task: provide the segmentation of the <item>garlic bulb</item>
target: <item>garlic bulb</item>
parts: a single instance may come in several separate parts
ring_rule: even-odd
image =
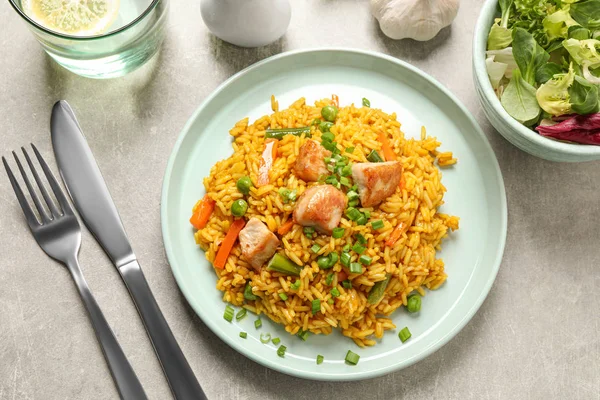
[[[393,39],[399,39],[410,38],[421,41],[430,40],[443,28],[451,24],[457,14],[459,6],[459,0],[371,0],[371,11],[373,15],[379,22],[381,30],[389,37]]]

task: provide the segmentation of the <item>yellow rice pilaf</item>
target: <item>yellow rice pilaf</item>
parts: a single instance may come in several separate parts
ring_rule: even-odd
[[[299,278],[269,271],[263,267],[258,273],[243,259],[239,243],[234,246],[224,269],[214,268],[218,278],[216,286],[223,294],[223,300],[259,314],[265,314],[274,321],[284,325],[289,334],[296,334],[301,330],[319,334],[328,334],[338,327],[360,347],[377,344],[374,338],[382,338],[384,331],[396,328],[389,316],[396,309],[407,304],[407,296],[413,291],[425,296],[425,289],[435,290],[447,280],[443,261],[435,256],[449,230],[458,230],[458,217],[438,213],[446,190],[441,181],[441,173],[436,164],[441,167],[453,165],[456,161],[451,152],[438,152],[439,142],[422,129],[420,139],[405,139],[395,113],[388,114],[378,109],[350,105],[340,108],[332,130],[339,148],[352,162],[367,162],[366,156],[373,150],[381,151],[381,144],[377,139],[377,131],[386,131],[394,151],[403,165],[405,185],[376,208],[370,208],[370,221],[383,220],[384,228],[374,231],[369,224],[361,226],[343,216],[339,226],[345,228],[344,237],[337,239],[323,234],[309,240],[303,233],[303,227],[295,223],[291,231],[280,237],[282,249],[288,258],[304,267]],[[314,119],[320,118],[321,108],[332,103],[329,99],[317,101],[314,106],[307,105],[303,97],[282,111],[273,96],[270,102],[275,113],[261,117],[250,125],[248,118],[239,121],[229,132],[233,139],[233,155],[215,164],[203,182],[208,196],[217,203],[206,226],[195,234],[196,243],[206,252],[206,258],[212,263],[233,219],[230,209],[235,200],[245,198],[249,206],[245,218],[257,217],[273,232],[292,217],[295,202],[284,204],[278,192],[280,188],[296,189],[299,197],[307,188],[320,183],[306,183],[294,175],[293,168],[301,146],[307,139],[303,136],[286,135],[279,143],[277,157],[269,173],[269,184],[258,188],[258,173],[261,156],[265,146],[265,129],[309,126]],[[360,233],[367,239],[366,254],[373,259],[360,275],[348,275],[353,284],[351,289],[344,289],[336,274],[344,268],[339,262],[332,269],[320,270],[315,258],[334,251],[340,255],[345,244],[354,244],[353,235]],[[385,279],[387,273],[392,276],[381,301],[374,305],[367,304],[367,295],[374,284]],[[391,248],[384,243],[396,226],[402,222],[411,224],[408,230]],[[236,189],[236,181],[243,176],[249,176],[254,185],[246,197]],[[257,301],[245,301],[243,292],[248,281]],[[314,315],[310,312],[313,299],[321,299],[321,310]],[[314,125],[311,129],[312,138],[320,142],[321,133]],[[336,287],[341,294],[330,303],[332,287]],[[309,250],[315,242],[322,247],[316,255]],[[301,284],[297,291],[289,288],[298,278]],[[330,273],[334,273],[331,286],[324,282]],[[353,154],[343,152],[348,147],[355,147]],[[287,300],[281,300],[280,293],[287,294]],[[359,257],[353,253],[353,263]]]

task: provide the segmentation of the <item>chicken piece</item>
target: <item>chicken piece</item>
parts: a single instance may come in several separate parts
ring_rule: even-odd
[[[299,148],[299,154],[294,167],[294,171],[298,177],[307,182],[317,182],[320,176],[329,174],[324,158],[331,156],[331,152],[323,147],[322,147],[320,143],[314,140],[308,140]]]
[[[280,242],[276,235],[271,232],[263,222],[256,218],[251,218],[243,229],[239,232],[239,240],[243,256],[251,265],[257,271],[273,256]]]
[[[354,181],[358,186],[359,198],[363,207],[369,207],[378,205],[394,193],[399,185],[402,175],[403,169],[402,164],[398,161],[388,161],[390,162],[368,163],[356,163],[352,165],[352,176]]]
[[[297,202],[294,212],[294,218],[297,223],[304,226],[310,226],[323,233],[330,234],[332,233],[333,228],[337,227],[341,219],[343,210],[346,208],[347,198],[343,192],[330,185],[320,185],[311,187],[304,192]]]

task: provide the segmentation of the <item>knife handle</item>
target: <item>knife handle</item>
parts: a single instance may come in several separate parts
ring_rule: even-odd
[[[207,399],[165,319],[150,289],[142,271],[137,261],[132,261],[118,268],[141,317],[174,396],[178,400],[203,400]]]
[[[132,368],[124,353],[87,284],[77,261],[76,258],[67,262],[68,269],[71,273],[87,310],[95,332],[115,383],[121,399],[126,400],[147,400],[147,397],[139,380]]]

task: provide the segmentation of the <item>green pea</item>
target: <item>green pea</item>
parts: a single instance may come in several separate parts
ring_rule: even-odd
[[[326,106],[322,108],[321,113],[322,117],[327,121],[333,122],[336,118],[338,113],[338,111],[337,107],[333,106]]]
[[[244,176],[240,178],[239,178],[236,183],[237,188],[242,194],[246,195],[249,193],[250,189],[253,185],[251,180],[248,176]]]
[[[317,263],[320,269],[328,269],[330,266],[330,258],[327,256],[321,256],[317,258]]]
[[[237,199],[239,200],[234,201],[231,207],[231,211],[234,216],[239,217],[243,216],[246,212],[248,208],[248,205],[246,201],[242,199]]]
[[[409,297],[407,301],[407,310],[411,313],[415,313],[420,311],[421,307],[421,298],[420,296],[415,294],[410,296]]]
[[[330,128],[334,125],[332,122],[328,122],[324,121],[319,124],[319,130],[324,133],[329,132],[330,132]]]

